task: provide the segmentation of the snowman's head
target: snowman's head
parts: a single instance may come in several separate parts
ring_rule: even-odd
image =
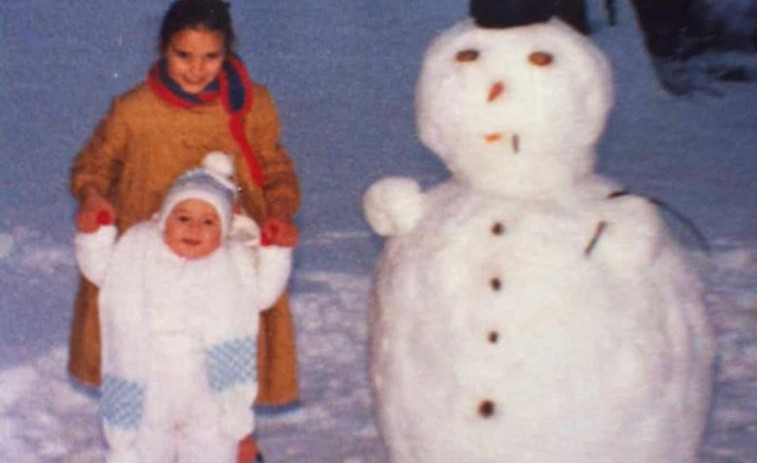
[[[439,35],[426,52],[416,92],[417,122],[421,140],[443,160],[454,176],[476,189],[518,195],[555,195],[594,170],[594,147],[603,130],[612,102],[612,79],[610,67],[604,55],[586,38],[559,20],[543,18],[540,22],[503,28],[484,27],[472,19],[461,22]]]

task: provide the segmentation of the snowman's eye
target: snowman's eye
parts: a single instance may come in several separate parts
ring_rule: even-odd
[[[539,51],[538,52],[534,52],[530,54],[528,58],[531,63],[537,66],[546,66],[550,64],[554,61],[553,55],[547,52]]]
[[[479,50],[471,49],[460,50],[456,55],[456,60],[459,62],[471,62],[477,60],[480,54]]]

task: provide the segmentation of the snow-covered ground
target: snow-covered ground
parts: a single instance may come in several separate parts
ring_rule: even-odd
[[[466,2],[459,0],[330,0],[326,1],[262,0],[233,3],[240,52],[256,78],[269,85],[279,104],[288,148],[296,158],[306,195],[299,221],[303,236],[292,284],[293,308],[297,326],[303,403],[299,409],[282,414],[259,414],[257,435],[269,462],[378,463],[386,461],[373,421],[367,366],[367,344],[371,270],[382,244],[361,220],[360,201],[364,188],[375,179],[389,175],[411,175],[427,186],[445,177],[443,167],[417,142],[412,117],[413,88],[424,48],[437,32],[466,15]],[[105,450],[99,429],[96,393],[79,388],[66,376],[66,347],[76,275],[71,248],[73,202],[66,193],[67,172],[73,156],[107,106],[110,97],[139,81],[153,58],[153,40],[166,0],[28,0],[0,2],[0,231],[0,461],[100,463]],[[711,319],[718,335],[718,361],[713,411],[702,451],[701,463],[757,463],[757,126],[757,84],[701,81],[706,90],[682,97],[666,96],[657,86],[628,10],[617,28],[603,27],[599,0],[590,0],[597,42],[610,54],[617,74],[618,103],[600,147],[599,169],[637,191],[663,200],[695,222],[712,249],[706,254],[690,231],[668,214],[669,221],[704,276]],[[753,55],[742,58],[755,69]]]

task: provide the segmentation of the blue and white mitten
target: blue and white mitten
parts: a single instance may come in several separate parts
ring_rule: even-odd
[[[224,431],[231,437],[240,440],[251,433],[254,428],[254,416],[252,410],[252,404],[257,394],[256,350],[257,344],[256,337],[250,336],[214,345],[208,348],[207,354],[208,377],[211,390],[217,394],[221,413],[221,425]]]
[[[103,378],[101,390],[101,405],[104,424],[104,431],[107,442],[114,454],[124,453],[126,449],[134,447],[134,441],[142,419],[144,403],[145,387],[139,383],[111,375],[107,375]]]

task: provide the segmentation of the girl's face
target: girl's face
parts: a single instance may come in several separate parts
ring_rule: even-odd
[[[166,219],[164,231],[164,241],[175,254],[187,259],[199,259],[210,254],[220,246],[222,229],[220,218],[215,208],[207,202],[199,199],[186,199],[176,204],[171,211]]]
[[[163,52],[167,65],[167,71],[169,75],[180,87],[185,93],[196,94],[200,92],[217,77],[221,70],[225,55],[225,42],[224,37],[221,33],[204,29],[197,29],[187,28],[174,34]]]

